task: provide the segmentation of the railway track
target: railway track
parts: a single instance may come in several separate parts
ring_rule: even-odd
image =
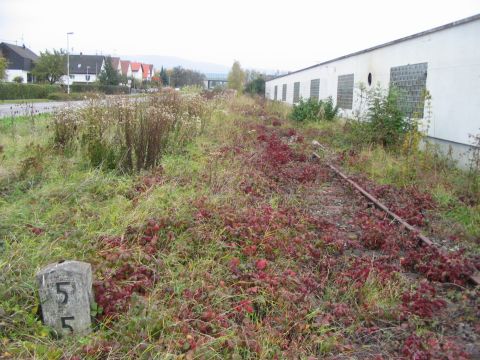
[[[384,204],[381,201],[371,194],[357,183],[351,179],[342,171],[337,167],[326,160],[326,166],[345,182],[357,191],[376,207],[386,213],[392,220],[401,225],[410,232],[424,244],[427,246],[435,247],[439,253],[445,252],[439,247],[429,238],[421,233],[421,230],[410,224],[404,219],[392,211]],[[476,272],[468,277],[470,281],[475,285],[480,285],[480,272]],[[329,153],[328,148],[315,141],[312,144],[326,153]],[[317,152],[313,152],[312,156],[319,160],[324,160]]]

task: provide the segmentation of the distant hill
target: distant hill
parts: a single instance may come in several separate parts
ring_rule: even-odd
[[[139,61],[147,63],[152,64],[159,70],[162,66],[166,68],[172,68],[176,66],[181,66],[185,68],[195,70],[204,73],[215,73],[224,74],[229,73],[230,67],[223,65],[208,62],[194,61],[182,58],[172,56],[150,55],[119,55],[123,59],[127,59],[133,61]]]
[[[151,55],[120,55],[121,58],[133,61],[138,61],[154,65],[156,69],[160,69],[162,66],[166,68],[172,68],[176,66],[181,66],[185,68],[198,71],[207,74],[227,74],[230,70],[230,66],[200,61],[195,61],[173,56]],[[264,72],[268,74],[283,74],[287,72],[283,71],[279,72],[271,69],[256,69],[257,71]]]

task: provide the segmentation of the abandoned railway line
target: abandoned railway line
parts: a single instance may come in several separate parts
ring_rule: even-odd
[[[19,121],[14,130],[9,128],[11,121],[5,121],[0,136],[5,153],[4,174],[13,175],[19,162],[24,172],[14,181],[4,180],[1,189],[4,200],[0,208],[1,230],[6,246],[0,249],[2,257],[0,327],[2,353],[14,358],[44,357],[52,353],[65,358],[107,358],[123,359],[162,356],[193,358],[297,359],[302,358],[409,359],[471,359],[480,357],[478,288],[474,271],[478,264],[453,246],[447,252],[436,246],[444,234],[435,227],[435,200],[414,187],[399,188],[389,185],[380,185],[360,175],[346,175],[342,168],[359,159],[355,154],[332,153],[326,148],[312,156],[311,140],[326,141],[322,134],[294,124],[273,111],[267,112],[268,103],[242,98],[203,99],[199,97],[186,97],[190,107],[210,106],[204,130],[178,151],[164,155],[159,166],[126,174],[88,164],[88,152],[71,151],[88,139],[80,134],[66,151],[52,144],[54,128],[62,118]],[[96,330],[77,341],[52,338],[35,314],[39,311],[31,275],[37,270],[65,258],[91,263]],[[94,121],[109,120],[115,114],[132,116],[147,106],[149,114],[162,114],[162,101],[167,101],[171,110],[180,105],[178,95],[171,99],[167,93],[164,98],[129,103],[125,108],[109,102],[97,104]],[[83,131],[82,122],[71,124],[65,119],[64,127],[79,125],[74,131]],[[167,118],[155,117],[151,124],[160,125]],[[105,125],[117,127],[118,121],[107,121]],[[72,318],[65,324],[75,326]]]
[[[371,194],[350,178],[338,168],[330,163],[327,162],[327,166],[341,179],[347,183],[366,198],[370,202],[383,211],[391,218],[401,226],[411,232],[416,237],[423,242],[426,246],[435,247],[441,252],[443,251],[429,238],[421,233],[421,231],[410,224],[402,218],[393,212],[377,198]],[[468,276],[472,284],[476,285],[480,285],[480,274],[478,271]],[[313,157],[320,160],[323,158],[313,151]],[[325,147],[321,146],[324,151]]]

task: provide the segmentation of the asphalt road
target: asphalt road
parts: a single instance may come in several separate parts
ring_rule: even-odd
[[[75,108],[79,108],[85,105],[87,101],[63,101],[61,102],[40,102],[36,103],[14,104],[0,104],[0,118],[15,116],[23,116],[34,115],[44,113],[50,113],[60,108],[70,107]]]

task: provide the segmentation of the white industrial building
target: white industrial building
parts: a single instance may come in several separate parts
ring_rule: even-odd
[[[331,96],[341,110],[341,116],[350,117],[355,115],[362,103],[360,95],[359,84],[364,84],[368,90],[377,84],[387,89],[392,82],[408,96],[408,102],[414,107],[422,107],[422,94],[426,88],[432,97],[428,113],[424,110],[424,123],[429,122],[427,133],[430,139],[439,144],[443,149],[452,148],[455,158],[465,160],[464,154],[472,143],[471,134],[480,134],[480,14],[455,22],[328,61],[272,79],[266,83],[266,97],[273,100],[283,101],[292,105],[301,98],[306,99],[312,97],[323,99]]]

